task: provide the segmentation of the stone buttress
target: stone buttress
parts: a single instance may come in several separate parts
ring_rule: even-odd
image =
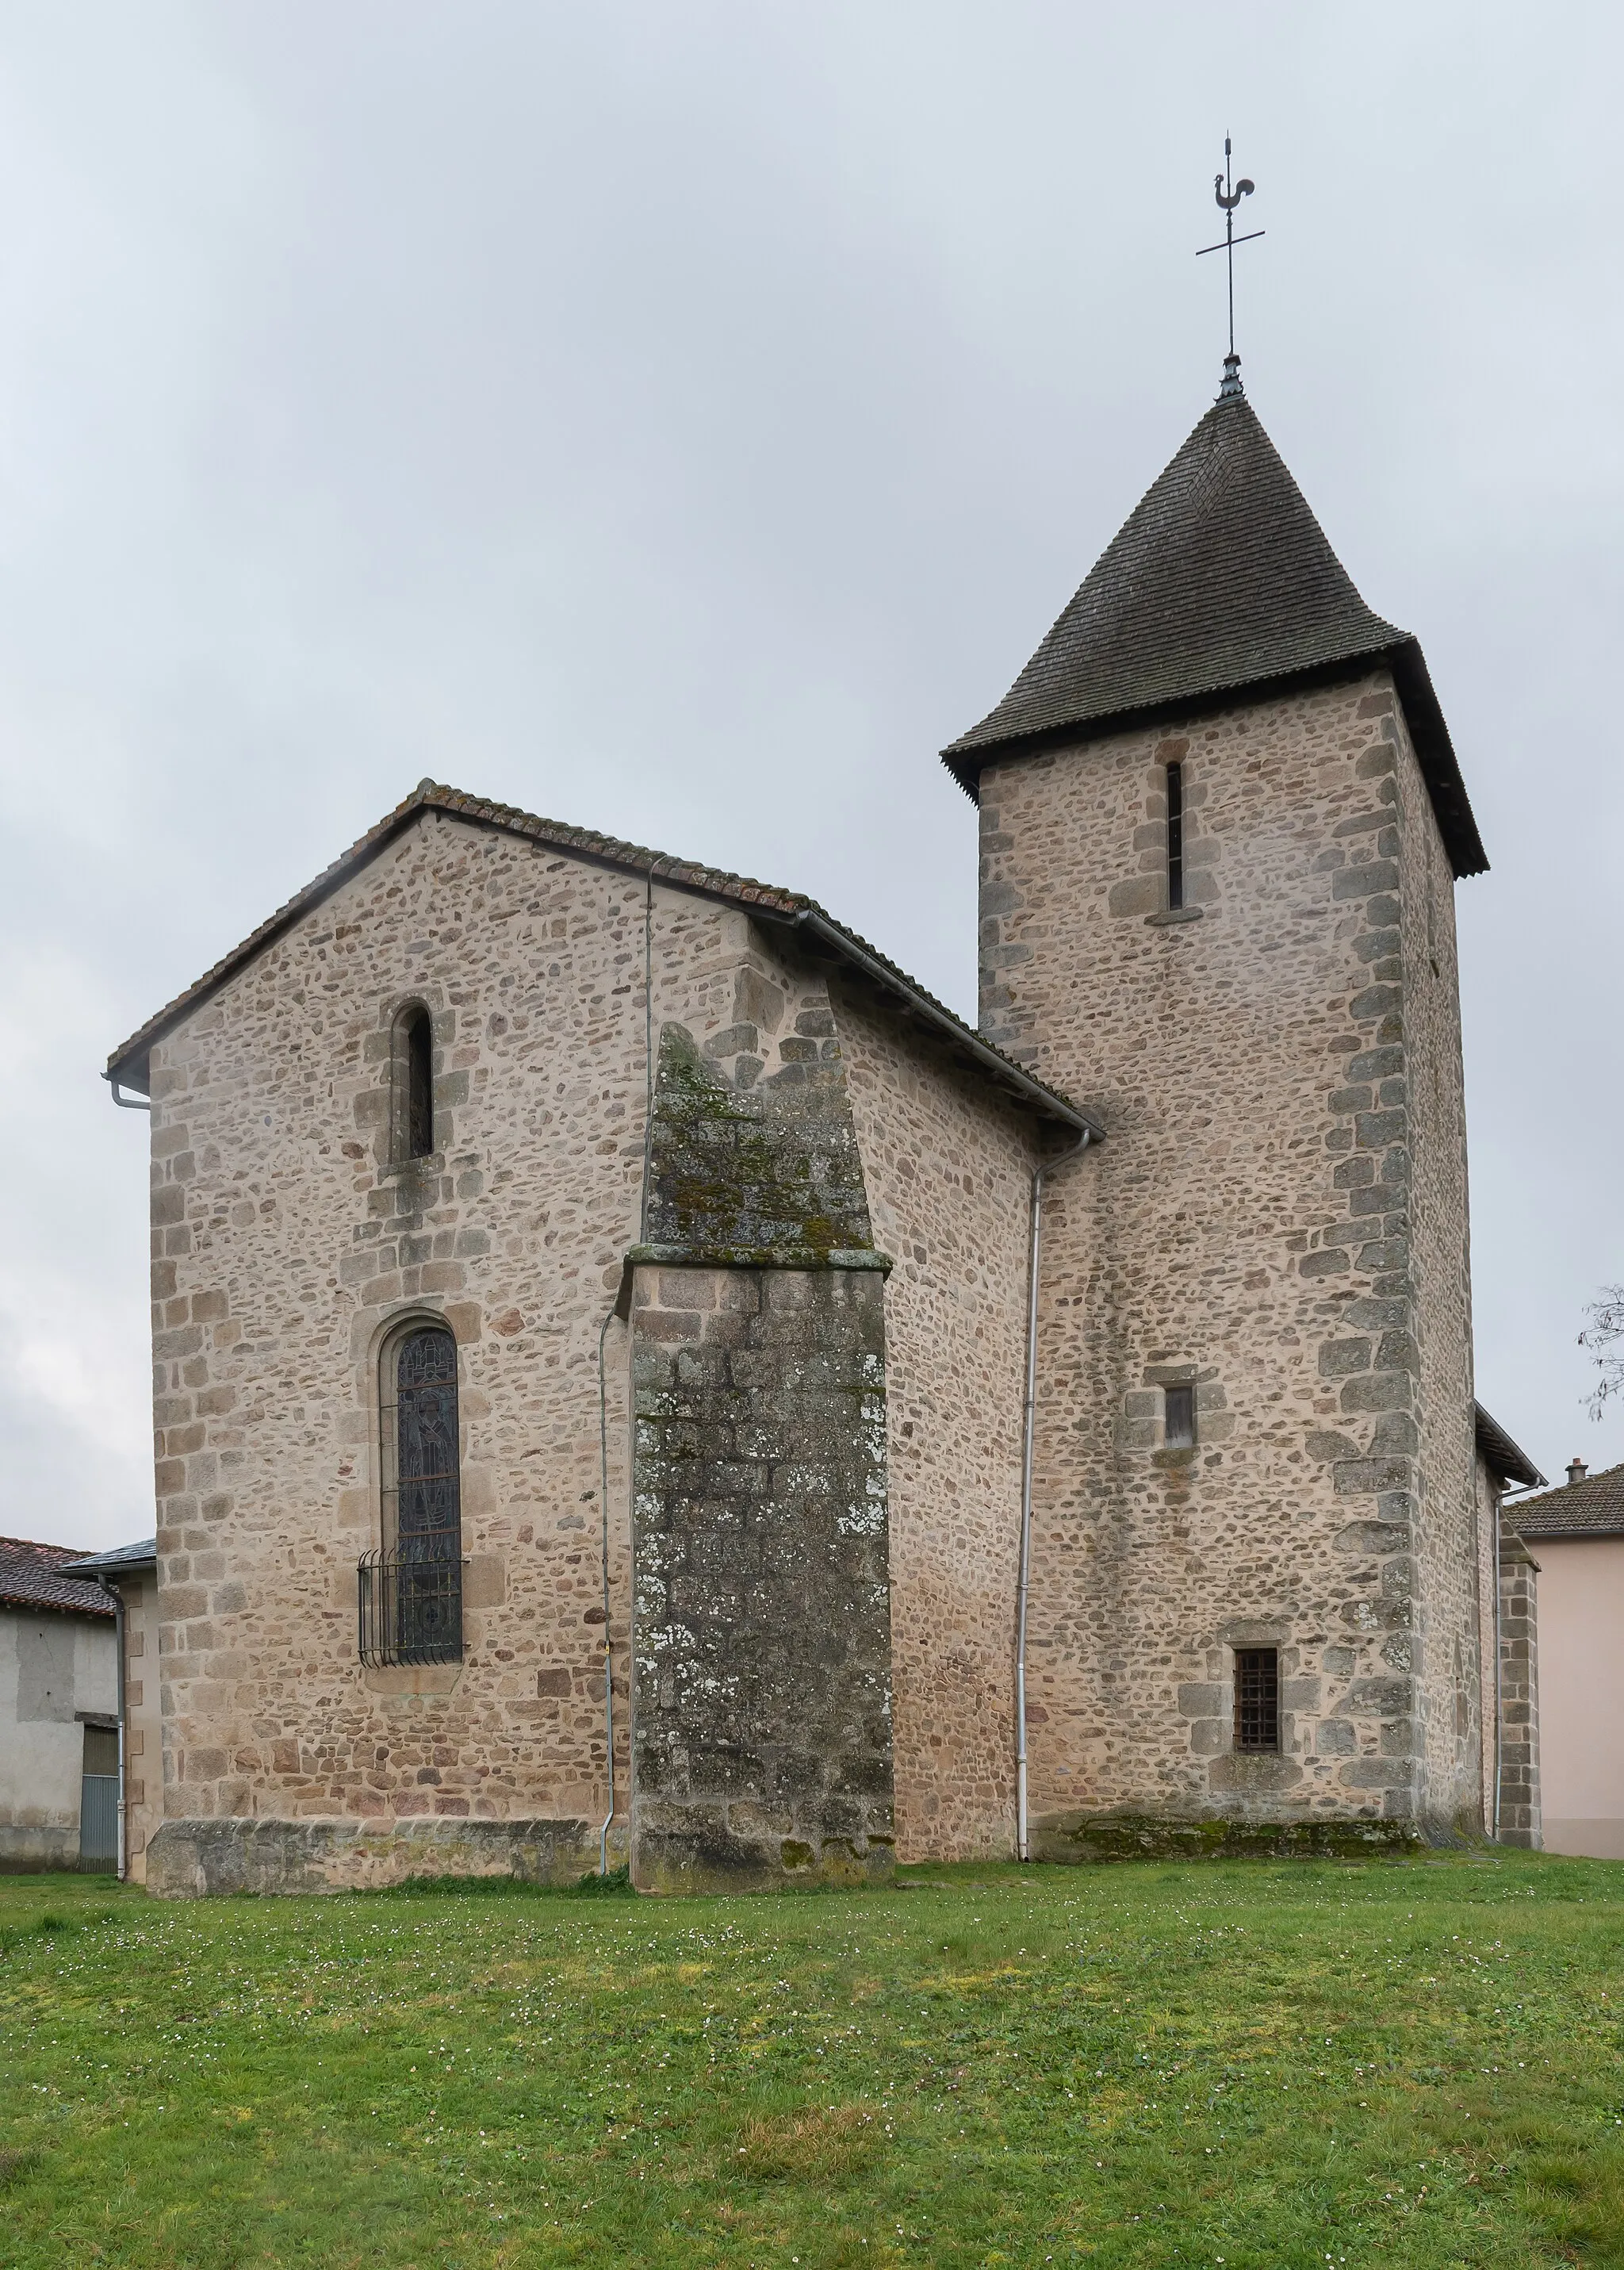
[[[634,1427],[632,1868],[639,1888],[691,1890],[882,1878],[894,1861],[890,1612],[886,1465],[884,1257],[874,1250],[858,1149],[831,1017],[825,1012],[803,1053],[760,1082],[748,1056],[729,1079],[681,1024],[663,1027],[650,1151],[647,1236],[627,1258]]]

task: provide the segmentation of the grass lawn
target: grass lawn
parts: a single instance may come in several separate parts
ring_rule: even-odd
[[[0,2266],[240,2266],[773,2265],[1111,2266],[1624,2265],[1623,1865],[1476,1855],[1398,1863],[915,1870],[897,1892],[720,1902],[445,1892],[163,1904],[98,1878],[0,1879]]]

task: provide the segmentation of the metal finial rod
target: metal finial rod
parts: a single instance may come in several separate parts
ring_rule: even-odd
[[[1226,251],[1227,276],[1228,352],[1225,360],[1226,375],[1220,399],[1234,397],[1242,391],[1238,375],[1239,360],[1235,344],[1234,281],[1233,254],[1235,245],[1257,240],[1267,233],[1262,229],[1236,237],[1233,226],[1235,211],[1243,197],[1255,192],[1255,184],[1249,177],[1234,183],[1231,174],[1232,140],[1227,132],[1224,144],[1225,167],[1214,179],[1215,203],[1225,212],[1226,235],[1221,243],[1198,249],[1198,256],[1220,249]]]

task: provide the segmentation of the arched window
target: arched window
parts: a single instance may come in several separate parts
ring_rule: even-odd
[[[412,1324],[385,1345],[381,1376],[382,1546],[364,1558],[360,1570],[360,1654],[367,1662],[422,1664],[459,1660],[463,1651],[457,1354],[453,1335],[441,1324]]]
[[[403,1011],[397,1023],[393,1054],[395,1085],[395,1154],[402,1161],[430,1155],[434,1151],[433,1036],[428,1010],[419,1003]]]

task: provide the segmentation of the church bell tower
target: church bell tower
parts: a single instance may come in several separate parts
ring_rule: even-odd
[[[980,1022],[987,1037],[1098,1118],[1107,1140],[1054,1178],[1042,1257],[1027,1684],[1034,1853],[1060,1858],[1113,1849],[1175,1849],[1192,1836],[1313,1849],[1481,1826],[1488,1567],[1475,1498],[1466,1163],[1453,883],[1487,866],[1448,731],[1418,642],[1366,606],[1230,370],[1222,393],[1131,516],[1001,702],[944,758],[981,812]]]

